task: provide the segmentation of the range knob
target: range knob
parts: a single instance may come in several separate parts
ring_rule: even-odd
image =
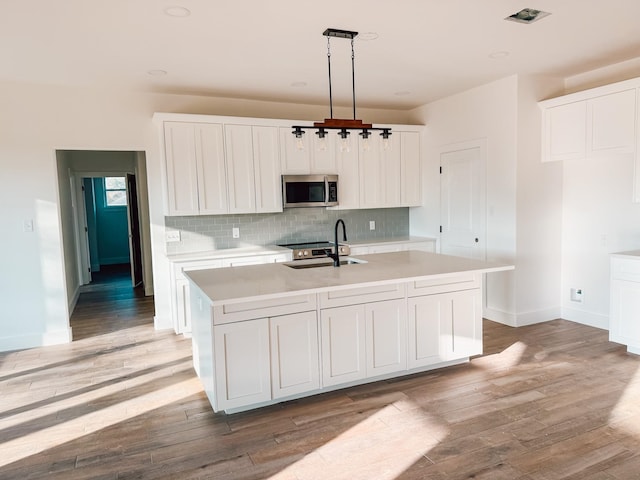
[[[298,257],[302,257],[303,256],[303,252],[302,251],[298,251],[297,254]]]

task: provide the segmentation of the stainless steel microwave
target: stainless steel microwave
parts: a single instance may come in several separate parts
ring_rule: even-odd
[[[283,206],[286,208],[299,207],[334,206],[338,205],[338,175],[282,175]]]

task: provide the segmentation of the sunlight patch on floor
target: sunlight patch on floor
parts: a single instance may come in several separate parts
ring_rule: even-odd
[[[517,341],[502,351],[502,352],[473,359],[474,366],[491,369],[509,369],[514,367],[521,363],[522,358],[528,346],[524,343],[520,341]]]
[[[640,368],[628,382],[625,389],[615,406],[612,410],[609,417],[609,424],[615,428],[623,431],[640,439]]]
[[[197,378],[187,380],[173,384],[116,404],[22,436],[0,444],[2,455],[0,459],[0,466],[5,466],[30,456],[44,452],[64,443],[73,441],[102,429],[128,420],[151,411],[184,399],[202,391],[202,386]],[[33,411],[26,413],[33,418]],[[65,408],[69,407],[65,402]],[[117,388],[122,389],[121,385]]]
[[[272,480],[286,480],[298,478],[325,480],[331,478],[343,478],[345,470],[350,472],[350,480],[363,479],[392,480],[397,478],[424,456],[447,436],[448,430],[442,421],[427,413],[417,405],[412,409],[399,411],[392,405],[388,405],[369,417],[326,443],[297,462],[268,478]],[[383,419],[393,417],[393,422],[386,423]],[[358,472],[355,477],[352,472]]]

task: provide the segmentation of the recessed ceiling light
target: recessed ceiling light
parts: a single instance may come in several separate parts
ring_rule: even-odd
[[[167,71],[159,69],[154,69],[147,71],[147,73],[152,76],[162,76],[167,75]]]
[[[399,96],[407,96],[411,94],[411,92],[409,91],[398,91],[394,93],[394,95]]]
[[[303,81],[297,81],[291,83],[291,87],[298,88],[306,87],[307,85],[307,83]]]
[[[532,23],[541,19],[551,14],[545,11],[537,10],[529,8],[524,8],[524,9],[505,18],[505,20],[528,24]]]
[[[364,41],[370,41],[375,40],[380,36],[375,32],[366,32],[362,33],[359,33],[357,37],[355,38]]]
[[[164,13],[169,16],[176,17],[187,17],[191,14],[190,10],[184,7],[180,6],[170,6],[164,9]]]
[[[489,58],[495,59],[504,58],[510,55],[510,52],[506,51],[496,51],[489,54]]]

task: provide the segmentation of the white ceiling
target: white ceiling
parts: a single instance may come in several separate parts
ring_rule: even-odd
[[[326,37],[321,34],[327,27],[377,33],[378,39],[371,41],[357,40],[355,46],[357,106],[407,109],[515,73],[569,76],[640,56],[640,0],[385,0],[167,0],[0,0],[0,81],[7,81],[133,89],[146,91],[209,95],[302,103],[326,104],[328,97]],[[351,104],[350,41],[336,38],[332,42],[333,91],[335,104]],[[552,15],[528,25],[505,21],[505,17],[525,7],[549,11]],[[165,15],[164,10],[172,5],[186,7],[192,14],[182,18]],[[150,70],[166,70],[166,76],[149,75]],[[489,58],[493,52],[510,52],[502,58]],[[291,86],[302,81],[306,86]]]

